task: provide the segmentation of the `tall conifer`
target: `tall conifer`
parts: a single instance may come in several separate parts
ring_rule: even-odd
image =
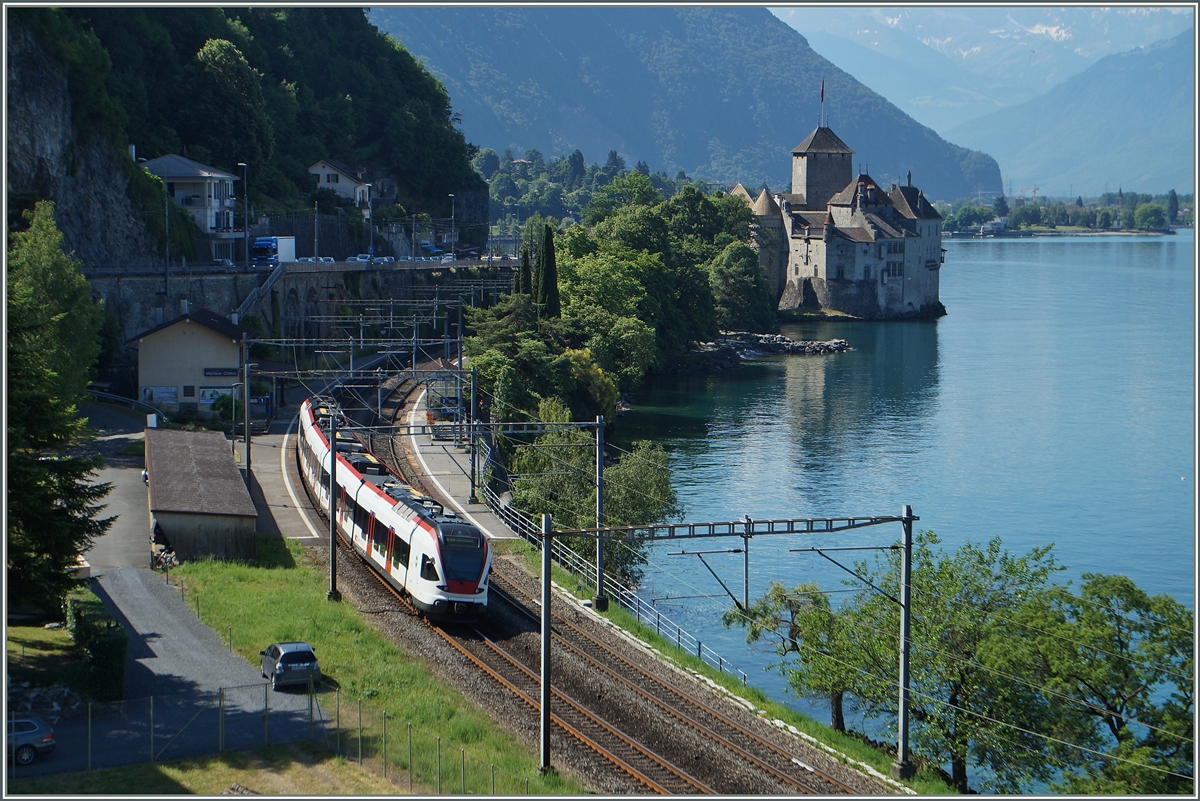
[[[524,246],[521,249],[521,258],[519,278],[519,293],[533,296],[530,260],[528,247]]]
[[[555,255],[553,239],[553,229],[547,223],[544,227],[543,245],[540,254],[540,277],[538,301],[540,316],[544,318],[557,318],[561,316],[561,312]]]

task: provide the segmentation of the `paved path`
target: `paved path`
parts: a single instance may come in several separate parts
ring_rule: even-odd
[[[112,526],[85,555],[93,567],[92,587],[129,634],[124,702],[92,705],[91,716],[61,720],[54,726],[58,747],[52,754],[16,771],[17,776],[85,770],[90,762],[94,768],[150,761],[152,750],[156,760],[215,752],[218,745],[218,712],[224,687],[225,748],[236,749],[307,738],[310,731],[310,701],[302,689],[270,691],[256,664],[229,650],[228,643],[198,618],[163,575],[149,570],[149,515],[147,491],[141,479],[142,457],[119,454],[121,447],[143,436],[144,416],[104,404],[88,404],[83,411],[98,435],[95,445],[106,458],[99,480],[113,483],[105,515],[117,515]],[[278,532],[302,527],[290,497],[285,503],[268,492],[265,521]],[[313,732],[322,732],[322,709],[314,702],[311,713]],[[278,472],[278,447],[263,446],[259,452],[274,454]]]

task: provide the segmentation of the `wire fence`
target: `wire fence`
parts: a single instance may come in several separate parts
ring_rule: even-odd
[[[632,614],[639,623],[654,628],[658,635],[669,641],[673,641],[680,650],[690,653],[721,671],[740,676],[742,683],[747,684],[747,674],[673,620],[654,605],[641,598],[635,590],[616,580],[606,572],[603,578],[605,594]],[[526,513],[504,502],[486,481],[481,481],[478,490],[489,510],[514,533],[541,549],[542,540],[541,530]],[[596,565],[559,540],[551,540],[551,558],[566,570],[579,577],[588,586],[596,587]],[[494,458],[493,451],[484,437],[477,437],[482,475],[488,475]]]
[[[11,753],[7,763],[9,779],[54,773],[95,770],[306,741],[318,743],[339,756],[395,783],[398,793],[514,795],[529,793],[532,778],[535,792],[541,788],[533,768],[527,776],[506,770],[463,745],[455,745],[444,734],[414,724],[362,699],[347,698],[334,684],[322,681],[273,691],[269,682],[220,688],[216,694],[153,696],[107,703],[91,702],[74,718],[59,718],[51,725],[57,745],[52,754],[42,754],[29,765],[20,765]],[[10,719],[22,714],[10,711]]]

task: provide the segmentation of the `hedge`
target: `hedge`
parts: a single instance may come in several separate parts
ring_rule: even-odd
[[[67,594],[64,607],[68,632],[83,654],[83,684],[89,694],[97,701],[112,701],[123,699],[128,635],[118,621],[112,616],[99,598],[86,588],[78,588]]]

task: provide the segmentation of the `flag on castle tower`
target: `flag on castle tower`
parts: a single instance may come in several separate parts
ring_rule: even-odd
[[[822,81],[820,95],[820,102],[822,102],[823,104],[824,96],[824,81]]]

